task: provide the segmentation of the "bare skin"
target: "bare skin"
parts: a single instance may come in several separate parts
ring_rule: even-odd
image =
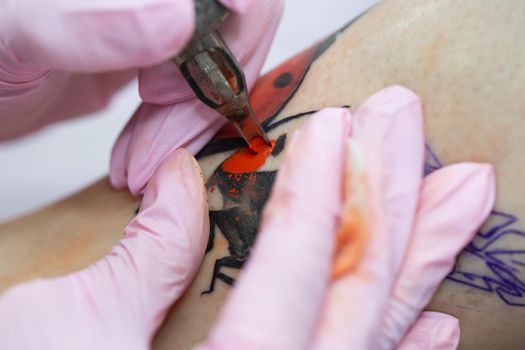
[[[260,109],[258,116],[264,120],[273,120],[267,126],[305,112],[333,106],[357,106],[368,96],[387,85],[400,84],[414,90],[424,102],[427,143],[441,164],[470,160],[493,163],[497,174],[497,210],[516,220],[511,223],[500,215],[493,216],[472,244],[480,251],[462,253],[456,272],[466,272],[472,275],[457,273],[444,282],[427,309],[451,313],[461,320],[461,349],[520,349],[525,342],[521,324],[525,316],[525,288],[525,276],[519,252],[525,249],[524,229],[525,203],[521,174],[525,167],[522,151],[525,146],[525,130],[520,126],[525,112],[525,72],[523,65],[525,54],[525,2],[515,0],[503,3],[493,0],[471,0],[459,2],[450,0],[427,1],[403,0],[384,2],[348,27],[316,58],[304,56],[275,71],[254,90],[252,98],[262,106],[276,104],[281,110],[276,114]],[[121,236],[124,226],[133,216],[140,202],[125,193],[112,190],[105,179],[63,202],[20,219],[0,226],[0,291],[16,283],[39,276],[54,276],[80,269],[104,256]],[[232,256],[226,236],[233,232],[247,233],[251,226],[242,215],[237,226],[231,221],[232,231],[224,232],[218,224],[214,231],[213,248],[209,251],[195,280],[183,299],[173,307],[154,340],[154,349],[188,349],[205,337],[230,287],[225,281],[236,276],[238,269],[224,266],[214,274],[217,259]],[[208,155],[199,158],[207,184],[211,210],[218,216],[235,206],[245,208],[224,191],[228,184],[213,183],[212,179],[228,178],[226,173],[220,174],[220,164],[234,151],[219,152],[210,145]],[[309,113],[272,128],[268,134],[274,139],[290,134],[308,118]],[[257,174],[259,179],[278,169],[282,153],[269,157]],[[291,71],[295,78],[309,65],[303,79],[292,79],[287,86],[285,77],[275,86],[276,79]],[[496,276],[489,263],[500,266],[512,275]],[[270,181],[259,183],[258,193],[268,192],[271,185]],[[289,101],[274,101],[275,90],[279,96],[289,94]],[[435,159],[428,158],[427,167],[438,166]],[[487,259],[487,252],[507,252],[496,256]],[[247,197],[251,188],[247,185],[240,188]],[[209,290],[214,280],[214,291],[208,294],[200,294]],[[292,94],[288,91],[290,84],[297,90]]]

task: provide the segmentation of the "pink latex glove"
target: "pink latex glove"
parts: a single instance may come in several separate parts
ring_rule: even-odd
[[[399,350],[453,350],[457,349],[460,335],[459,320],[452,316],[442,313],[437,312],[425,311],[419,317],[402,340],[400,345],[396,348]]]
[[[0,4],[0,140],[13,138],[37,129],[52,122],[94,111],[106,106],[112,95],[137,74],[137,68],[151,66],[167,60],[180,52],[191,36],[194,28],[194,0],[122,0],[80,1],[60,0],[45,1],[35,0],[2,0]],[[257,53],[264,56],[267,48],[256,48],[258,43],[268,44],[264,38],[273,35],[273,15],[278,16],[273,6],[258,14],[267,19],[268,26],[252,26],[249,20],[239,19],[244,15],[254,17],[253,11],[261,10],[261,5],[254,0],[219,0],[234,12],[224,25],[226,31],[235,30],[243,34],[230,35],[226,38],[230,44],[247,46],[247,60]],[[165,83],[155,78],[141,84],[141,89],[161,91]]]
[[[203,258],[209,231],[209,224],[207,198],[200,169],[194,158],[182,148],[166,158],[148,184],[139,213],[125,229],[125,236],[104,259],[81,271],[60,277],[34,280],[15,286],[0,295],[0,348],[5,350],[36,349],[112,349],[149,349],[152,336],[162,321],[170,305],[181,295],[192,280]]]
[[[226,119],[196,99],[194,94],[187,85],[174,63],[168,62],[139,73],[139,87],[142,99],[146,102],[140,106],[122,132],[113,149],[110,167],[110,180],[114,187],[121,189],[128,188],[134,194],[141,193],[148,180],[164,157],[176,148],[183,147],[193,154],[198,152],[226,122]],[[222,26],[221,33],[244,70],[249,90],[256,81],[268,52],[281,16],[283,5],[281,0],[256,1],[250,12],[245,15],[232,18]]]
[[[350,142],[350,112],[342,109],[327,109],[318,113],[292,138],[264,214],[258,239],[246,268],[242,272],[226,306],[207,340],[198,350],[283,349],[395,349],[409,330],[400,349],[454,349],[459,339],[458,323],[453,317],[437,313],[421,313],[440,283],[450,270],[459,251],[470,240],[489,213],[494,201],[494,178],[491,165],[464,163],[445,167],[422,179],[424,145],[421,106],[417,95],[404,88],[395,86],[383,90],[371,97],[354,113]],[[349,214],[356,214],[365,230],[354,230],[355,237],[346,245],[338,246],[338,252],[362,243],[362,252],[354,249],[357,264],[338,278],[331,277],[333,269],[341,260],[334,253],[338,224]],[[426,340],[420,339],[423,331],[428,335]],[[410,326],[422,315],[410,331]]]

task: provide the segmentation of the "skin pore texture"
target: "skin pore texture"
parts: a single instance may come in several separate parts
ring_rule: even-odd
[[[238,149],[245,146],[231,128],[226,127],[198,155],[206,182],[209,197],[211,233],[206,256],[199,272],[185,296],[172,308],[154,340],[154,349],[188,349],[205,338],[240,268],[249,256],[250,247],[254,244],[262,207],[267,199],[288,140],[313,112],[325,107],[346,106],[353,110],[367,97],[382,88],[394,84],[404,85],[419,94],[424,104],[427,149],[425,168],[426,175],[445,164],[463,161],[490,162],[496,167],[497,199],[495,209],[474,240],[466,247],[448,278],[444,281],[427,309],[449,313],[459,318],[461,327],[460,349],[521,349],[525,343],[522,322],[525,316],[525,200],[523,183],[525,131],[521,125],[525,110],[525,72],[523,65],[525,54],[525,3],[518,0],[507,0],[504,5],[496,0],[436,1],[401,0],[384,2],[335,35],[294,57],[262,78],[251,93],[255,113],[275,143],[260,165],[241,166],[235,160],[244,155]],[[54,276],[80,269],[104,256],[121,236],[124,227],[134,214],[140,202],[128,194],[111,189],[106,179],[69,198],[28,216],[0,226],[0,292],[11,285],[37,276]],[[341,263],[343,268],[352,268],[346,257]],[[350,217],[348,225],[357,225]],[[341,240],[349,233],[340,233]]]

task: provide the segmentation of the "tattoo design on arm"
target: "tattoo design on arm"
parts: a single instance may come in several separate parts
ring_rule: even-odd
[[[207,252],[213,249],[216,235],[220,233],[227,240],[229,254],[216,260],[208,289],[203,294],[212,293],[218,280],[232,286],[234,278],[225,272],[226,268],[240,269],[249,256],[251,248],[255,242],[262,210],[271,190],[277,171],[255,171],[236,173],[225,171],[221,163],[207,180],[206,186],[209,192],[219,191],[223,198],[224,206],[219,210],[210,210],[210,234]],[[473,240],[463,251],[460,259],[447,278],[450,281],[490,293],[495,293],[505,304],[513,306],[525,306],[525,249],[510,249],[502,247],[516,247],[516,239],[525,243],[525,232],[515,228],[519,218],[511,214],[494,210]],[[276,121],[277,116],[284,108],[300,86],[312,63],[332,45],[338,34],[349,26],[353,21],[347,26],[317,45],[294,57],[260,79],[252,91],[251,100],[255,114],[260,120],[265,131],[270,131],[293,120],[307,116],[316,111],[310,111],[290,116]],[[245,147],[244,141],[238,137],[234,129],[227,126],[198,154],[197,158]],[[424,167],[425,176],[444,166],[436,155],[427,145]],[[286,134],[277,138],[271,157],[277,157],[283,150],[286,143]]]
[[[212,193],[219,190],[224,202],[224,208],[219,210],[210,210],[210,234],[206,253],[213,248],[217,227],[228,242],[228,250],[230,255],[216,260],[209,289],[201,293],[206,294],[214,291],[216,281],[219,280],[229,285],[234,284],[234,278],[222,272],[222,268],[229,268],[240,269],[249,256],[250,250],[255,242],[263,208],[270,194],[277,171],[254,171],[238,173],[228,172],[224,167],[222,163],[212,174],[206,183],[207,189]],[[318,111],[309,111],[290,116],[269,124],[263,124],[264,131],[269,131],[292,120],[303,118]],[[276,157],[285,149],[287,134],[282,134],[276,140],[270,157]],[[240,139],[241,145],[245,142]]]
[[[475,237],[464,249],[461,257],[469,262],[469,264],[456,264],[448,276],[447,280],[490,293],[496,293],[500,300],[510,306],[525,306],[525,249],[519,247],[512,249],[501,247],[516,247],[516,239],[525,242],[525,232],[512,227],[518,222],[517,216],[493,209],[484,225],[480,228]],[[255,241],[263,206],[268,198],[277,171],[262,171],[238,174],[228,173],[218,167],[206,185],[213,191],[217,188],[225,199],[225,209],[210,212],[210,237],[207,251],[212,250],[217,227],[228,241],[229,256],[216,260],[209,289],[203,293],[213,292],[217,279],[231,285],[235,280],[221,270],[226,267],[240,269],[249,256],[250,250]],[[442,163],[427,144],[424,168],[425,176],[442,167]],[[273,124],[264,125],[268,131],[278,123],[283,123],[315,113],[313,111],[291,116]],[[284,148],[286,141],[286,135],[282,135],[277,139],[272,156],[277,156]],[[479,266],[479,271],[473,271],[474,266]]]
[[[223,208],[219,210],[210,210],[210,233],[207,252],[213,249],[218,228],[227,242],[229,255],[216,259],[209,288],[201,293],[206,294],[213,292],[218,280],[232,286],[235,279],[222,270],[226,268],[240,269],[249,256],[251,248],[255,242],[263,207],[269,196],[277,171],[253,171],[234,173],[226,171],[222,164],[216,168],[205,184],[209,192],[218,190],[223,198]],[[297,55],[261,78],[257,83],[250,96],[255,115],[260,119],[262,126],[267,133],[293,120],[301,118],[316,112],[310,111],[301,113],[276,120],[276,118],[296,92],[313,62],[332,45],[336,38],[350,23],[349,24],[317,45]],[[244,142],[230,126],[226,126],[219,133],[197,156],[198,158],[244,147]],[[282,134],[276,140],[270,157],[276,157],[283,151],[286,143],[286,134]]]
[[[461,258],[470,261],[466,268],[460,263],[455,266],[447,278],[448,280],[491,293],[496,293],[502,301],[511,306],[525,306],[525,249],[516,246],[517,238],[521,243],[525,237],[525,233],[513,227],[519,219],[514,215],[500,211],[493,210],[484,225],[480,228],[475,237],[463,250]],[[424,172],[425,176],[443,166],[433,151],[427,146]],[[480,271],[473,271],[468,267],[481,266]],[[503,248],[504,247],[516,247],[515,249]]]

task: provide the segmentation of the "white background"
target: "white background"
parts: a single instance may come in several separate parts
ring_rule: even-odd
[[[34,210],[73,193],[107,174],[111,147],[119,133],[139,102],[136,84],[132,84],[116,95],[110,107],[101,112],[49,127],[25,137],[9,143],[0,143],[0,222],[7,220]],[[379,0],[285,0],[285,11],[273,45],[263,71],[267,71],[289,57],[336,30],[357,15]]]

